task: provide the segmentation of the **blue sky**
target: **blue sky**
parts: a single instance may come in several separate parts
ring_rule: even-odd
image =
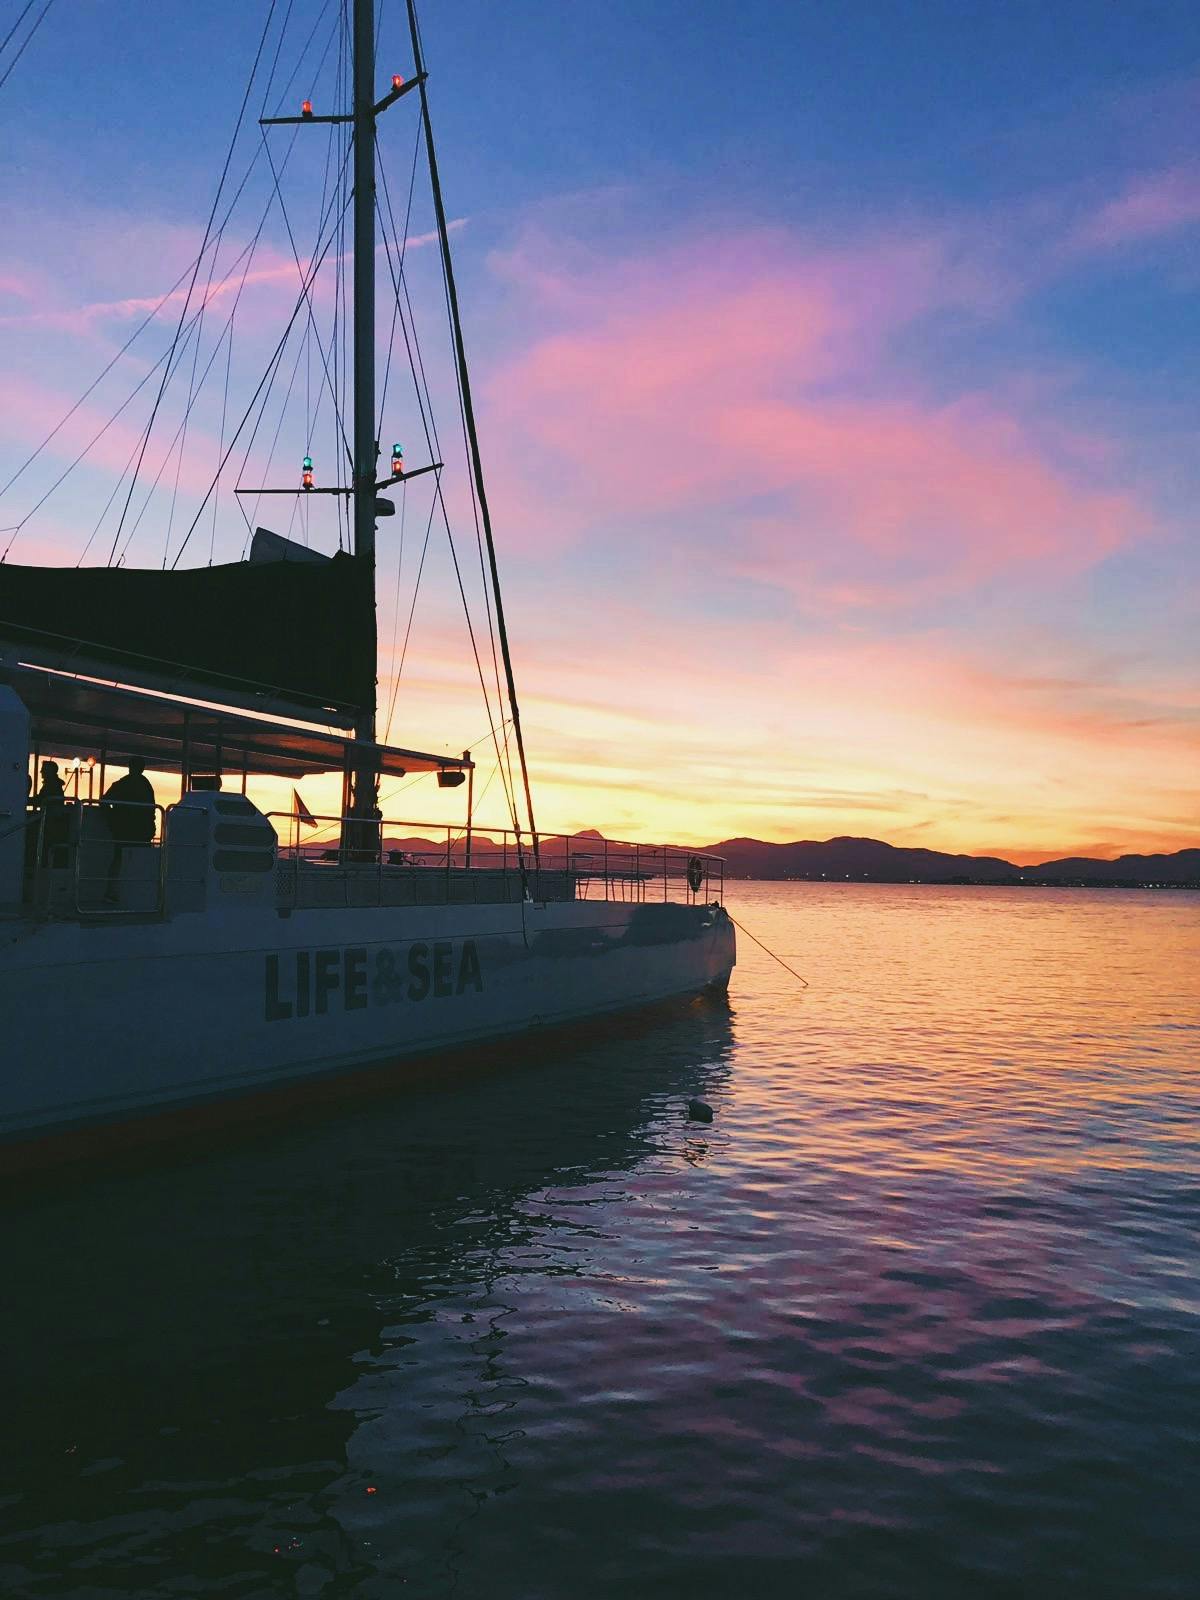
[[[619,3],[598,7],[427,0],[422,12],[435,120],[456,248],[535,755],[557,822],[710,839],[734,831],[779,838],[858,832],[1020,854],[1194,843],[1200,590],[1194,526],[1200,357],[1200,20],[1193,5]],[[59,397],[75,396],[128,331],[129,311],[71,312],[165,291],[196,246],[268,6],[219,0],[199,8],[57,2],[0,95],[0,203],[10,221],[0,251],[0,466],[20,460]],[[464,682],[444,555],[433,556],[414,641],[426,669],[404,693],[407,738],[442,732]],[[10,559],[63,559],[115,465],[94,462],[25,527]],[[261,289],[238,337],[248,376],[289,300]],[[319,192],[322,145],[292,154],[288,208],[307,218]],[[397,187],[406,175],[414,128],[410,101],[388,113],[383,158]],[[379,76],[411,68],[401,7],[384,0]],[[318,0],[295,0],[280,62],[288,63],[320,12]],[[432,309],[437,283],[429,249],[410,257],[414,289]],[[236,559],[244,530],[220,511],[213,558]],[[292,469],[296,431],[288,414],[274,471]],[[331,71],[288,94],[332,102]],[[263,239],[286,269],[288,238],[274,216]],[[656,775],[664,722],[674,732],[666,778]],[[402,406],[384,427],[417,438]],[[770,766],[771,783],[746,786],[738,775]],[[428,201],[419,197],[412,231],[429,228]],[[161,558],[157,534],[129,559]],[[0,526],[28,506],[0,500]]]

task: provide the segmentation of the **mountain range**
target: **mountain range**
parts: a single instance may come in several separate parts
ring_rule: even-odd
[[[1185,849],[1170,854],[1124,855],[1114,860],[1075,856],[1026,866],[997,857],[947,853],[926,849],[895,846],[876,839],[842,836],[827,840],[777,843],[739,836],[701,848],[700,853],[724,857],[727,877],[787,880],[1056,885],[1111,887],[1157,886],[1200,889],[1200,848]],[[446,840],[388,837],[384,846],[418,859],[445,860]],[[589,854],[598,865],[604,838],[591,828],[569,836],[573,855]],[[473,858],[476,864],[501,864],[500,846],[483,831],[475,835]],[[610,843],[603,855],[612,867],[635,865],[627,847]],[[561,856],[560,836],[543,836],[548,861]],[[465,858],[465,840],[458,834],[451,846],[452,858],[461,863]]]
[[[727,876],[772,879],[812,879],[890,882],[1073,885],[1128,887],[1153,885],[1200,888],[1200,848],[1185,849],[1170,854],[1124,855],[1114,860],[1074,857],[1025,866],[996,857],[946,853],[925,849],[895,846],[879,840],[843,836],[824,841],[801,841],[777,844],[749,838],[728,839],[710,847],[712,853],[725,857]]]

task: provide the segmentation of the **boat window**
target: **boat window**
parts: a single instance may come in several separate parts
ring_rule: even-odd
[[[227,796],[216,799],[214,803],[214,809],[218,812],[225,815],[242,815],[254,812],[255,808],[249,800],[242,796]]]

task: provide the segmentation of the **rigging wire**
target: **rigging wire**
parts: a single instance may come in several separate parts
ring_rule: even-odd
[[[480,564],[481,576],[492,659],[494,680],[498,704],[503,705],[504,696],[500,681],[496,634],[492,614],[491,601],[485,568],[478,498],[473,474],[468,473],[468,482]],[[458,393],[459,409],[464,447],[469,460],[470,449],[462,387],[462,378],[457,365],[453,343],[454,313],[451,305],[445,260],[443,256],[440,261],[447,316],[452,342],[452,359],[455,369]],[[401,259],[400,271],[393,274],[393,280],[398,280],[403,291],[410,324],[413,328],[417,360],[432,423],[432,405],[419,342],[416,336],[416,322]],[[381,182],[393,236],[397,236],[385,166],[380,159],[379,167]],[[511,790],[513,784],[511,753],[505,731],[505,759],[507,774],[506,790]],[[407,241],[408,226],[411,213],[411,185],[405,223],[405,245]],[[414,178],[415,174],[415,163],[419,148],[420,133],[423,129],[423,122],[418,125],[418,149],[414,150]],[[433,429],[434,445],[440,456],[441,448],[434,425]],[[384,230],[385,249],[387,244],[386,226]],[[382,225],[384,216],[380,210],[380,220]],[[504,719],[506,731],[508,719]],[[393,317],[393,331],[396,322]]]
[[[179,370],[186,356],[187,341],[194,336],[186,404],[175,438],[180,442],[163,563],[165,569],[169,549],[179,483],[179,475],[186,446],[187,429],[196,400],[215,362],[219,358],[222,344],[226,345],[225,386],[222,400],[221,434],[217,454],[219,455],[217,471],[171,565],[175,569],[210,497],[213,499],[213,536],[210,538],[209,564],[213,560],[219,479],[261,393],[263,403],[258,407],[258,417],[251,435],[251,446],[266,413],[269,397],[282,363],[282,357],[302,307],[307,311],[304,343],[297,355],[271,448],[272,459],[299,368],[299,361],[306,351],[311,362],[311,336],[316,335],[319,353],[334,407],[334,426],[342,435],[342,443],[348,446],[343,422],[344,404],[339,405],[339,392],[344,403],[346,378],[349,369],[347,335],[349,326],[346,301],[345,255],[346,217],[352,195],[346,177],[347,160],[351,149],[349,139],[346,140],[346,153],[342,161],[334,189],[343,202],[336,209],[334,228],[321,246],[329,211],[324,212],[318,234],[318,248],[315,249],[307,277],[297,250],[280,183],[280,170],[277,170],[264,134],[264,143],[275,189],[249,251],[243,250],[218,286],[218,293],[224,284],[230,282],[242,258],[246,257],[246,269],[224,330],[216,337],[198,384],[196,379],[204,334],[204,316],[212,295],[212,287],[224,232],[234,207],[257,160],[256,151],[224,220],[214,234],[215,223],[244,119],[245,112],[265,50],[277,7],[277,0],[272,0],[205,230],[204,239],[195,261],[179,277],[101,374],[61,421],[30,459],[31,462],[49,442],[122,356],[138,335],[154,319],[191,271],[178,322],[170,346],[144,376],[111,419],[90,442],[92,445],[161,367],[162,373],[156,398],[140,442],[136,445],[101,516],[101,522],[111,506],[132,463],[136,459],[110,552],[110,564],[116,555],[120,543],[120,560],[123,561],[126,552],[175,450],[168,448],[139,512],[121,545],[121,537],[149,446],[150,439],[169,379]],[[242,290],[244,289],[252,257],[274,198],[278,197],[299,275],[301,293],[281,340],[227,448],[224,448],[235,315]],[[512,717],[502,717],[498,724],[493,716],[468,598],[445,499],[440,471],[435,475],[435,495],[431,506],[413,595],[413,607],[410,609],[401,664],[393,685],[388,727],[390,728],[411,630],[417,595],[435,511],[441,510],[473,652],[474,660],[489,718],[490,731],[496,748],[496,764],[481,794],[486,793],[497,772],[500,772],[519,839],[519,820],[512,786],[512,762],[508,738],[509,723],[515,720],[515,704]],[[409,240],[416,169],[422,133],[419,125],[414,145],[402,243],[396,229],[396,221],[384,180],[391,231],[396,244],[398,267],[394,267],[385,229],[385,244],[395,292],[380,421],[386,398],[395,328],[398,319],[403,330],[427,442],[438,440],[431,395],[426,374],[404,268],[405,251]],[[319,332],[316,328],[311,291],[316,271],[327,256],[336,236],[340,244],[336,258],[338,282],[335,292],[334,330],[330,342],[335,371],[341,382],[331,376]],[[503,710],[503,696],[499,680],[499,665],[496,657],[496,635],[484,570],[478,499],[473,479],[470,488],[482,574],[484,576],[484,592],[499,709]],[[295,1],[289,0],[276,43],[263,96],[264,109],[271,94],[288,25]],[[404,557],[404,523],[401,527],[401,548],[397,567],[396,608],[393,616],[393,651],[398,630],[400,592]],[[208,275],[198,311],[191,314],[191,304],[205,256],[211,247]],[[334,22],[336,33],[340,22],[342,34],[339,46],[339,82],[344,79],[345,35],[349,20],[346,6],[341,7],[341,17]],[[462,372],[457,373],[460,416],[469,450]],[[443,286],[452,318],[456,309],[451,305],[452,286],[447,277],[447,263],[442,259]],[[48,11],[52,0],[48,0],[21,49],[25,48]],[[311,32],[302,59],[311,44],[330,3],[327,1]],[[328,174],[329,158],[336,141],[332,132],[326,158],[326,173]],[[308,393],[308,371],[306,367],[306,411],[311,407],[311,395]],[[403,293],[409,319],[406,322],[399,294]],[[16,25],[18,26],[34,1],[29,0]],[[28,462],[11,478],[7,489],[23,471]],[[299,61],[288,81],[289,86],[298,71]],[[25,519],[12,530],[15,538]],[[3,555],[13,546],[11,538]],[[409,324],[412,328],[412,341],[409,342]],[[293,521],[297,510],[296,504],[293,505]],[[503,752],[499,735],[503,735]],[[333,34],[326,46],[327,53]],[[434,155],[429,150],[431,164]],[[318,412],[322,400],[318,397]],[[77,465],[81,455],[69,470]],[[444,217],[441,220],[444,234]]]
[[[334,0],[325,0],[312,26],[290,75],[280,92],[280,96],[275,108],[277,112],[281,110],[286,96],[295,80],[320,26]],[[313,76],[318,77],[326,59],[339,25],[340,18],[336,18]],[[264,113],[266,108],[266,99],[270,91],[270,82],[264,96]],[[281,41],[284,35],[285,30],[281,28]]]
[[[278,199],[294,260],[302,286],[304,286],[304,273],[283,194],[268,144],[267,157],[274,183],[275,195]],[[311,284],[304,288],[305,304],[308,314],[308,328],[316,332],[316,321],[312,303]],[[317,337],[318,352],[321,356],[323,371],[336,407],[336,396],[318,332]],[[347,461],[352,468],[353,459],[342,416],[337,414],[337,425],[341,433]],[[267,145],[266,132],[262,129],[264,145]]]
[[[461,319],[459,312],[448,235],[448,228],[437,165],[423,65],[424,59],[415,0],[406,0],[420,101],[430,179],[453,333],[457,368],[470,446],[469,452],[486,542],[508,697],[523,786],[525,806],[536,860],[538,853],[538,838],[512,662],[508,642],[494,541],[484,485],[481,455],[475,426]]]
[[[46,0],[45,4],[0,80],[0,89],[4,86],[15,67],[44,20],[54,0]],[[30,7],[28,3],[0,47],[0,52],[6,46]]]
[[[225,379],[223,392],[221,418],[218,448],[218,455],[223,448],[227,416],[233,341],[233,327],[237,309],[235,304],[230,317],[226,361]],[[212,567],[215,545],[218,497],[214,493],[212,529],[210,533],[209,566]]]
[[[398,243],[398,276],[402,282],[404,278],[405,259],[408,242],[421,138],[421,126],[418,120],[416,130],[407,199],[402,246]],[[391,368],[397,319],[399,314],[399,299],[397,295],[394,299],[387,349],[376,433],[381,436]],[[378,168],[387,199],[389,217],[392,221],[393,237],[396,231],[381,158],[378,162]]]
[[[381,809],[398,795],[408,790],[431,775],[427,772],[420,772],[410,777],[404,782],[380,797],[377,803]],[[341,824],[341,818],[335,818],[318,826],[308,837],[307,843],[316,842],[321,836]],[[476,807],[479,805],[498,769],[498,764],[493,766],[492,773],[475,800]],[[492,732],[490,722],[489,727],[465,747],[469,750]],[[403,825],[404,818],[383,819],[393,823]]]
[[[217,479],[224,468],[265,386],[269,389],[288,338],[299,314],[303,300],[303,293],[298,299],[279,342],[230,442],[222,457],[212,481],[171,565],[171,570],[175,569],[215,488]],[[308,279],[310,284],[323,262],[336,236],[334,231],[312,264]]]
[[[31,454],[27,457],[0,488],[1,499],[41,454],[84,403],[177,291],[182,283],[203,259],[204,250],[183,270],[89,385]],[[213,238],[214,249],[218,246],[238,201],[256,165],[260,153],[257,149],[236,191],[220,227]],[[252,252],[266,219],[265,213],[252,242],[237,257],[218,290],[228,281],[247,251]],[[13,544],[11,539],[0,560],[5,560]],[[15,526],[18,531],[28,519],[28,515]],[[163,359],[161,355],[150,371],[155,371]]]
[[[441,448],[418,333],[405,278],[398,273],[392,258],[387,225],[377,198],[376,207],[382,228],[387,263],[396,301],[404,293],[409,314],[406,320],[402,310],[399,319],[417,395],[419,412],[431,461],[441,458]],[[441,481],[442,473],[436,475],[436,504],[441,510],[485,707],[491,716],[491,701],[480,657]],[[509,756],[503,783],[515,830],[519,833],[519,818]],[[384,164],[380,159],[379,170],[393,236],[396,232]],[[507,748],[507,718],[499,724]],[[498,732],[495,736],[497,759],[503,760]],[[504,708],[501,694],[498,709]],[[418,581],[424,562],[424,551]]]
[[[388,727],[390,735],[390,719],[394,711],[400,681],[402,677],[413,625],[414,615],[430,539],[430,535],[437,502],[436,495],[431,504],[426,526],[413,592],[399,664],[396,665]],[[485,699],[485,708],[491,722],[492,716],[491,707]]]
[[[99,440],[118,419],[126,408],[169,356],[170,351],[164,351],[153,365],[146,372],[123,402],[97,431],[70,464],[66,467],[15,527],[8,549],[21,529],[75,469]],[[134,455],[138,448],[135,444]],[[121,475],[123,481],[124,470]]]
[[[185,435],[190,411],[189,407],[178,425],[170,445],[161,460],[157,471],[140,509],[122,545],[118,558],[118,564],[122,564],[132,541],[152,501],[160,480],[175,452],[175,446]],[[205,370],[205,376],[215,360],[220,344],[218,339]],[[196,343],[197,351],[199,348],[199,332]]]
[[[240,300],[253,259],[253,243],[246,255],[246,261],[236,295],[225,324],[218,335],[196,388],[197,395],[203,387],[217,359],[222,345],[228,336],[230,342],[227,355],[226,394],[228,389],[228,365],[231,354],[233,329]],[[157,474],[140,512],[122,546],[118,560],[122,562],[137,529],[144,517],[157,484],[173,453],[175,445],[181,438],[181,434],[186,438],[186,431],[191,408],[191,399],[177,429],[171,445],[165,454]],[[203,320],[203,306],[194,316],[188,326],[176,371],[186,352],[186,344],[194,329],[197,334],[197,353],[199,348],[199,330]],[[96,536],[115,495],[115,491],[109,498],[100,519],[89,538],[76,564],[80,565],[84,556]],[[136,443],[121,475],[121,481],[131,465],[138,448]],[[229,281],[237,265],[236,261],[221,284]],[[182,463],[182,444],[180,450],[179,463]],[[167,552],[164,552],[164,571]],[[178,480],[178,466],[176,480]]]
[[[36,0],[27,0],[8,32],[0,43],[0,55],[4,51],[27,14],[31,9]]]
[[[265,115],[268,102],[284,41],[287,35],[288,28],[295,0],[288,0],[287,9],[281,22],[275,50],[263,95],[260,111],[260,117]]]
[[[485,563],[479,501],[473,474],[468,474],[468,478],[488,630],[497,700],[502,707],[504,700],[500,682],[500,670],[497,652],[497,640]],[[456,362],[457,393],[462,436],[465,451],[470,458],[470,442],[462,376]],[[452,330],[454,325],[446,263],[442,259],[442,277],[449,324]],[[506,731],[505,738],[505,756],[509,787],[515,787],[513,781],[511,752]]]
[[[242,274],[228,318],[218,338],[200,381],[197,392],[202,388],[215,359],[217,351],[227,333],[231,335],[233,324],[254,258],[254,254],[268,218],[272,202],[270,199],[260,218],[255,232],[248,244],[244,246],[217,285],[213,295],[219,295],[224,288],[231,283],[239,267],[242,266]],[[90,451],[93,446],[112,424],[170,354],[168,348],[143,376],[134,389],[118,409],[92,438],[67,469],[26,515],[18,526],[22,526],[50,496],[67,476]],[[193,314],[186,327],[184,344],[180,354],[180,361],[186,352],[186,341],[203,316],[203,306]],[[100,523],[98,523],[75,564],[78,568],[99,530]],[[114,496],[111,495],[99,522],[102,523]],[[123,481],[125,471],[128,471],[128,462],[119,481]],[[130,460],[139,448],[135,445]],[[225,221],[228,222],[231,213],[227,213]],[[290,158],[291,146],[285,161]],[[182,274],[177,283],[182,281]],[[128,547],[128,539],[124,548]]]
[[[491,716],[491,702],[477,644],[441,483],[442,474],[439,470],[435,475],[435,499],[427,529],[417,581],[419,586],[434,510],[441,510],[464,611],[467,628],[485,706]],[[421,359],[415,321],[412,322],[412,343],[409,342],[409,327],[402,313],[399,323],[404,334],[410,365],[417,391],[419,410],[431,461],[441,454],[426,381],[423,400],[418,373],[424,380],[424,365]],[[394,293],[399,297],[401,283],[392,260],[390,245],[385,227],[384,232],[385,255],[392,280]],[[505,779],[505,791],[513,818],[514,826],[519,832],[519,822],[512,785]],[[502,758],[498,733],[494,735],[498,760]],[[405,643],[406,648],[412,620],[411,615]],[[416,345],[417,354],[415,358],[412,345]],[[415,588],[413,604],[415,610],[416,594]]]
[[[346,342],[346,218],[353,192],[351,175],[348,166],[353,150],[353,137],[349,124],[336,124],[335,128],[343,148],[343,163],[337,180],[339,191],[344,197],[339,219],[338,247],[335,264],[332,333],[331,337],[334,351],[335,411],[338,417],[346,414],[346,389],[348,381],[348,366]],[[341,0],[336,81],[336,103],[343,105],[350,96],[350,65],[353,59],[352,31],[348,4]],[[338,497],[336,501],[339,551],[352,549],[352,511]]]
[[[267,17],[246,85],[233,135],[231,139],[202,241],[202,254],[211,232],[237,142],[241,132],[247,106],[278,0],[270,0]],[[110,560],[115,554],[118,540],[122,531],[136,482],[163,395],[170,369],[168,364],[146,427],[139,459],[114,537]],[[199,267],[199,260],[187,290],[174,337],[173,346],[178,342],[194,288]]]
[[[241,433],[261,394],[263,399],[242,465],[243,472],[249,456],[249,451],[257,434],[283,352],[301,306],[326,256],[335,236],[333,231],[322,249],[320,242],[333,209],[333,196],[319,223],[317,239],[307,278],[302,278],[301,294],[276,349],[268,363],[267,368],[244,413],[228,449],[221,455],[215,476],[210,482],[203,501],[192,522],[171,565],[171,571],[175,568],[202,515],[209,498],[214,492],[218,480]],[[258,232],[261,233],[274,200],[272,195],[260,222]],[[236,502],[250,532],[250,525],[239,498]],[[245,275],[239,288],[238,299],[245,284]],[[238,307],[236,298],[231,318]],[[264,384],[267,390],[263,394]]]
[[[285,393],[269,451],[263,469],[263,476],[269,479],[274,458],[282,428],[287,415],[289,406],[305,347],[303,340],[298,346],[296,357]],[[261,495],[257,495],[254,500],[250,515],[246,519],[249,528],[252,519],[256,522],[261,502]],[[242,470],[244,471],[254,442],[254,435],[252,435],[243,462]],[[264,397],[264,413],[269,393],[268,389],[268,395]]]
[[[392,261],[392,253],[382,210],[376,202],[384,238],[384,251],[397,305],[402,291],[408,311],[408,318],[400,311],[400,329],[405,337],[405,347],[415,387],[422,429],[426,435],[426,448],[434,461],[442,456],[442,446],[437,434],[437,422],[434,417],[434,403],[429,391],[429,380],[426,375],[426,365],[421,353],[421,343],[406,280]],[[483,697],[483,703],[491,716],[491,700],[478,650],[467,597],[458,560],[458,551],[454,545],[454,536],[442,486],[442,475],[438,471],[436,488],[438,509],[442,510],[442,519],[458,585],[472,651]],[[496,736],[496,758],[504,763],[502,781],[514,828],[520,830],[514,782],[512,778],[512,759],[507,752],[507,718],[503,718],[498,724],[499,732]],[[387,172],[382,162],[378,164],[382,188],[387,205],[392,236],[395,237],[395,215],[390,204],[390,193],[387,184]],[[429,530],[426,530],[426,549],[422,549],[421,564],[418,569],[418,585],[424,566],[424,558],[429,540]],[[506,748],[506,758],[502,757],[499,741],[501,734]],[[410,624],[405,633],[405,652],[411,632],[411,615]],[[504,696],[498,695],[498,710],[504,706]],[[414,590],[412,605],[416,606],[416,590]],[[491,614],[488,610],[488,621],[491,625]],[[432,512],[430,512],[430,526],[432,526]],[[410,325],[413,332],[410,343]]]
[[[196,374],[202,339],[204,315],[209,303],[213,277],[219,255],[219,247],[213,251],[200,308],[200,314],[193,352],[188,391],[179,438],[179,447],[170,508],[164,541],[162,565],[164,569],[169,551],[177,500],[179,483],[186,447],[187,431],[196,390]]]
[[[400,609],[400,594],[404,557],[408,490],[406,483],[402,483],[400,499],[400,521],[395,591],[393,599],[392,631],[389,652],[389,659],[395,667],[395,655]],[[394,670],[391,694],[383,741],[389,743],[400,681],[399,673]]]

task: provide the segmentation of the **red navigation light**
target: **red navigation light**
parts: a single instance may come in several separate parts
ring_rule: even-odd
[[[313,109],[311,100],[306,99],[302,102],[301,113],[304,118],[311,118],[313,115]]]
[[[303,458],[302,469],[302,489],[310,492],[313,488],[313,465],[311,457],[307,455]]]
[[[397,443],[393,445],[391,459],[391,471],[394,478],[403,477],[404,470],[402,446]]]
[[[392,77],[392,87],[393,91],[398,91],[403,87],[405,81],[402,75],[394,74]]]

